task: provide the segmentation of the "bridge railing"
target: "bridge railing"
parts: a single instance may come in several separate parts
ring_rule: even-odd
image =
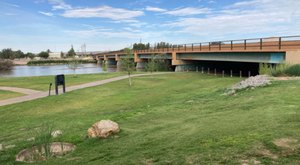
[[[150,47],[149,49],[139,50],[135,50],[135,52],[140,53],[166,53],[175,51],[178,52],[202,52],[229,51],[282,51],[289,50],[300,49],[300,36],[284,36],[282,37],[259,38],[246,39],[234,40],[216,41],[210,42],[194,43],[184,44],[172,45],[168,47],[157,48],[155,47]]]

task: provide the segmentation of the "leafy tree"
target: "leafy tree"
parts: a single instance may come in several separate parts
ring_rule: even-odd
[[[151,48],[150,47],[150,43],[145,44],[141,43],[134,43],[133,46],[133,50],[143,50]]]
[[[135,70],[135,64],[133,59],[134,59],[133,57],[132,50],[128,48],[127,48],[123,51],[125,51],[126,55],[125,57],[121,59],[121,61],[122,69],[127,72],[128,76],[129,84],[129,86],[132,86],[132,82],[131,77],[132,72]]]
[[[13,60],[15,57],[15,53],[11,50],[13,49],[7,48],[5,49],[4,49],[1,51],[0,58],[5,59],[9,59]]]
[[[63,52],[61,52],[60,55],[61,58],[65,58],[65,56]]]
[[[69,67],[72,71],[73,69],[73,76],[76,77],[76,69],[78,69],[80,65],[80,64],[79,60],[76,60],[74,56],[72,59],[72,60],[69,61],[67,65],[68,65],[68,69]]]
[[[75,57],[76,54],[72,45],[71,48],[67,53],[67,57]]]
[[[25,58],[29,58],[32,59],[36,56],[32,53],[29,52],[25,54]]]
[[[20,58],[18,59],[22,58],[25,58],[25,54],[20,50],[14,52],[15,56],[15,58]]]
[[[149,59],[147,64],[146,65],[146,70],[151,72],[151,74],[156,70],[158,69],[157,60],[157,56],[156,56],[153,54],[152,54],[150,59]]]
[[[44,51],[41,52],[37,55],[42,58],[47,59],[49,57],[49,53]]]

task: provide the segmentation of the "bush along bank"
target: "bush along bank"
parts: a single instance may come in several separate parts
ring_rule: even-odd
[[[272,65],[264,64],[260,64],[259,69],[259,73],[262,75],[266,74],[267,75],[276,77],[283,76],[300,76],[300,64],[291,65],[285,64],[278,64],[274,66]]]
[[[71,61],[73,60],[69,60],[65,59],[67,60],[33,60],[28,62],[28,65],[37,65],[52,64],[67,64]],[[88,60],[78,59],[78,61],[77,59],[78,63],[97,63],[97,61],[95,60]]]
[[[13,62],[10,60],[4,60],[0,59],[0,71],[3,71],[12,69],[13,65]]]

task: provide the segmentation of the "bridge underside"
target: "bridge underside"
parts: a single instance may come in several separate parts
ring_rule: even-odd
[[[182,53],[177,54],[177,60],[188,60],[207,61],[212,61],[241,62],[245,62],[264,63],[282,63],[285,59],[285,53],[283,52],[276,52],[272,53],[262,52],[253,52],[255,53],[250,52],[248,53],[188,53],[180,54]]]

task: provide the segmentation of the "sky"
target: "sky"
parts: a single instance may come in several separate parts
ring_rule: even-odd
[[[73,46],[76,51],[105,51],[121,49],[125,47],[129,47],[134,43],[140,42],[153,44],[162,41],[177,44],[192,43],[249,38],[274,37],[279,36],[300,35],[300,0],[0,0],[0,49],[9,48],[26,52],[32,52],[37,53],[41,51],[49,49],[54,52],[67,51]]]

